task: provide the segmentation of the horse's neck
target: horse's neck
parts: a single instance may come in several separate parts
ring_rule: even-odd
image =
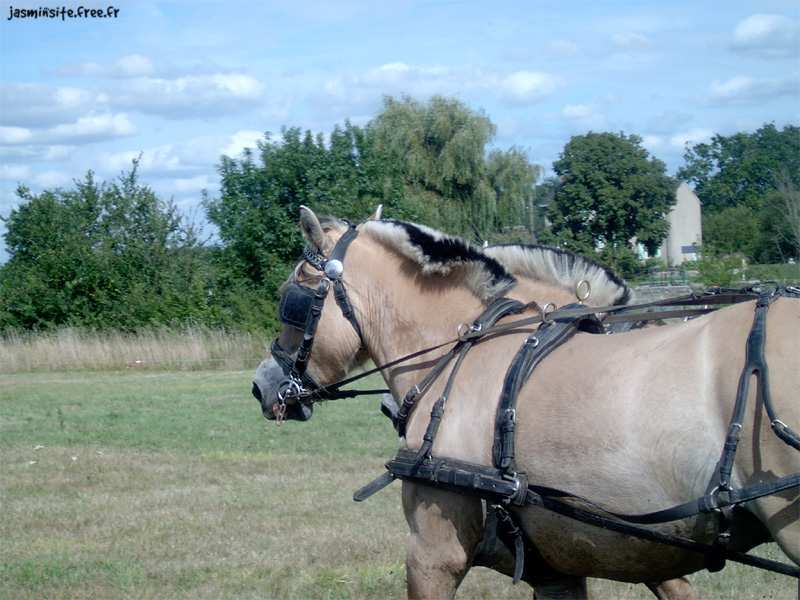
[[[565,304],[571,303],[576,301],[576,296],[562,288],[523,277],[517,276],[517,284],[507,295],[512,298],[527,303],[535,302],[540,308],[544,307],[547,303],[553,303],[559,307]]]
[[[389,253],[383,248],[372,248],[367,263],[368,267],[363,272],[365,279],[361,285],[369,289],[369,303],[363,309],[366,313],[362,327],[364,340],[370,356],[376,365],[386,364],[422,350],[435,347],[457,338],[459,324],[463,322],[471,323],[484,308],[483,303],[470,291],[460,284],[435,276],[423,276],[417,267],[408,260]],[[389,369],[385,375],[394,395],[400,398],[420,380],[438,358],[450,350],[448,345]]]

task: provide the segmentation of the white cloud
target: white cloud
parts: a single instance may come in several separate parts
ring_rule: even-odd
[[[706,91],[697,96],[697,100],[701,105],[716,106],[726,105],[731,106],[763,104],[777,96],[786,95],[795,95],[800,93],[800,75],[796,73],[788,77],[780,79],[756,78],[748,76],[737,76],[723,82],[714,81]]]
[[[220,150],[220,155],[223,154],[230,157],[240,156],[245,148],[255,149],[257,142],[261,141],[264,136],[263,132],[253,131],[239,131],[233,135],[230,143],[224,148]]]
[[[501,101],[516,106],[533,104],[549,98],[553,96],[567,85],[566,81],[561,77],[538,71],[534,72],[528,71],[519,71],[508,76],[500,83],[499,92]]]
[[[36,82],[22,83],[8,83],[0,82],[0,106],[2,106],[2,121],[3,125],[34,128],[43,128],[74,120],[93,110],[106,109],[107,96],[74,87],[55,87]]]
[[[60,75],[99,78],[125,78],[147,76],[155,73],[155,67],[151,59],[135,54],[120,59],[110,64],[92,61],[81,63],[68,63],[60,66],[55,72]]]
[[[74,181],[74,177],[66,173],[55,170],[49,170],[35,175],[32,179],[33,184],[37,187],[43,189],[52,189],[60,187],[63,188],[71,187]]]
[[[2,163],[4,164],[0,164],[0,180],[5,181],[11,181],[13,182],[26,180],[30,178],[33,172],[30,166],[31,165],[9,164]]]
[[[118,153],[104,153],[95,158],[93,164],[86,164],[84,170],[91,168],[105,177],[113,177],[121,172],[130,170],[133,159],[138,159],[138,170],[143,176],[174,180],[171,189],[177,193],[196,191],[211,186],[207,173],[214,170],[214,165],[218,164],[221,156],[238,157],[246,146],[254,148],[257,141],[263,138],[263,133],[243,130],[231,135],[204,136],[177,143],[148,148],[138,151],[126,151]],[[199,178],[206,177],[205,183]]]
[[[412,66],[402,62],[392,62],[361,74],[350,74],[327,80],[325,84],[325,91],[341,98],[352,92],[365,91],[387,93],[403,93],[426,96],[437,93],[446,94],[456,93],[460,90],[481,87],[487,76],[477,68],[470,65],[458,67],[443,67],[439,66],[429,67]]]
[[[73,122],[61,124],[54,127],[43,129],[35,129],[16,127],[0,127],[0,142],[5,146],[37,145],[58,148],[66,144],[84,143],[105,140],[137,134],[137,128],[131,123],[126,114],[103,113],[79,118]]]
[[[174,188],[177,193],[185,193],[189,192],[194,193],[198,193],[205,189],[210,188],[212,184],[208,175],[200,175],[190,178],[179,178],[174,180]]]
[[[115,102],[124,108],[150,114],[155,114],[174,119],[195,118],[205,116],[219,116],[235,114],[255,108],[266,100],[264,85],[251,76],[242,74],[216,74],[181,77],[172,79],[142,77],[126,80],[121,85],[115,98]]]
[[[517,71],[502,79],[493,73],[485,71],[473,65],[446,67],[441,66],[425,67],[409,65],[402,62],[393,62],[360,74],[350,74],[328,79],[320,92],[313,93],[309,98],[312,106],[329,111],[351,110],[349,116],[353,116],[354,107],[362,107],[379,102],[382,96],[405,94],[420,100],[434,95],[455,95],[462,96],[492,94],[506,105],[525,106],[549,98],[567,85],[563,78],[543,72]]]
[[[92,141],[134,135],[137,131],[136,127],[130,122],[126,114],[107,114],[93,115],[80,118],[75,123],[59,125],[46,132],[42,132],[41,137],[46,138],[51,142],[64,141],[79,142]]]
[[[686,145],[693,146],[697,144],[710,142],[716,132],[707,128],[695,128],[688,131],[677,133],[669,138],[669,146],[674,149],[683,149]]]
[[[0,158],[5,164],[17,163],[28,164],[40,162],[45,162],[64,161],[69,159],[78,147],[67,145],[21,144],[14,145],[2,143],[2,139],[0,136]]]
[[[22,144],[30,142],[32,138],[32,134],[31,130],[27,128],[7,126],[0,126],[0,144],[7,145],[11,145]]]
[[[634,31],[626,31],[626,32],[614,34],[611,39],[612,46],[620,50],[631,53],[650,51],[657,47],[657,42],[651,38],[642,33]]]
[[[731,46],[734,50],[745,51],[753,51],[765,58],[780,58],[797,56],[800,49],[800,26],[797,22],[783,15],[767,14],[755,14],[741,21],[736,27],[732,35]]]
[[[609,130],[609,125],[607,116],[600,105],[596,101],[589,104],[567,105],[562,108],[560,115],[572,133],[584,133],[588,131],[600,132]]]

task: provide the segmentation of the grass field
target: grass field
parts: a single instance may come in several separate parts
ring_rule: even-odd
[[[317,407],[309,423],[287,423],[279,428],[263,419],[249,392],[252,369],[231,371],[128,370],[0,374],[0,599],[201,599],[346,598],[382,600],[405,597],[404,555],[407,531],[399,500],[398,482],[363,503],[352,502],[352,492],[378,475],[399,445],[375,398],[342,401]],[[732,564],[719,574],[700,573],[691,577],[701,599],[796,599],[797,581]],[[458,598],[531,598],[531,589],[485,569],[473,569],[458,593]],[[594,598],[651,598],[645,587],[594,580],[589,583]],[[773,545],[765,550],[772,558],[781,558]]]

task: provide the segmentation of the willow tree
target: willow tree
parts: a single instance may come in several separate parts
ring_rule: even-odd
[[[400,177],[405,190],[405,215],[455,233],[484,238],[491,232],[497,218],[498,196],[491,183],[487,161],[486,146],[493,138],[496,128],[482,110],[474,111],[455,98],[435,96],[426,104],[406,97],[399,101],[391,97],[385,98],[383,111],[368,125],[377,153],[385,157],[385,162],[393,177]]]
[[[509,227],[524,226],[532,233],[534,232],[535,207],[534,196],[534,185],[542,172],[541,167],[529,162],[524,151],[517,146],[513,146],[508,151],[492,150],[488,157],[488,172],[491,186],[496,196],[496,211],[493,225],[495,230],[500,232]]]

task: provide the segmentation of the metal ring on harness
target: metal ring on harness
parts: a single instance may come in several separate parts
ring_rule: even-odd
[[[474,325],[463,322],[458,325],[457,330],[457,337],[459,341],[463,342],[467,340],[467,336],[471,333],[477,332],[481,331],[482,327],[480,323]]]
[[[588,299],[591,293],[591,283],[587,280],[583,279],[577,283],[575,293],[577,298],[581,303]],[[585,292],[582,293],[581,290],[585,285]]]
[[[547,302],[543,307],[541,311],[541,319],[543,324],[548,323],[548,314],[552,313],[558,309],[557,305],[553,302]]]

